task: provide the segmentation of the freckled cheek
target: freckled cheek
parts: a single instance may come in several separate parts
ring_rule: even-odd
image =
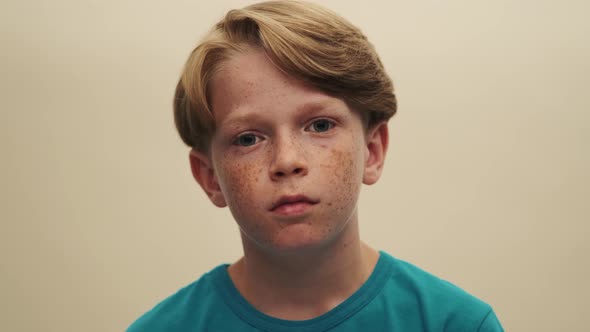
[[[248,163],[227,163],[223,171],[225,175],[224,183],[226,184],[225,193],[229,205],[233,208],[240,210],[249,209],[257,202],[257,198],[260,194],[257,189],[259,185],[262,172],[262,169],[258,166]]]
[[[334,194],[332,203],[340,210],[343,210],[350,206],[354,206],[355,201],[357,200],[360,189],[360,184],[362,180],[362,168],[363,162],[359,155],[358,151],[354,149],[346,150],[332,150],[329,155],[329,159],[322,164],[323,171],[329,181],[327,185]]]

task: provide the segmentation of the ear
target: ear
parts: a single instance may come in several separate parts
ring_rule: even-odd
[[[388,128],[386,122],[381,122],[370,129],[366,135],[365,145],[366,144],[365,166],[363,178],[363,184],[371,185],[377,182],[381,175],[387,150],[389,140],[388,135]]]
[[[224,196],[220,189],[217,178],[209,158],[208,156],[194,149],[191,149],[189,156],[190,163],[193,176],[215,206],[219,207],[223,207],[227,206]]]

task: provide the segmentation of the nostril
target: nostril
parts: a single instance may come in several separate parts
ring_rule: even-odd
[[[291,168],[277,168],[271,171],[271,176],[277,179],[284,178],[292,176],[304,176],[307,172],[307,171],[306,167],[293,167]]]

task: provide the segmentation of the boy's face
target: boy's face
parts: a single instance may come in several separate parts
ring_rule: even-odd
[[[215,205],[229,207],[243,234],[243,239],[271,252],[318,248],[343,235],[349,225],[357,222],[357,202],[362,182],[372,184],[379,178],[387,145],[387,126],[383,124],[365,132],[360,115],[349,108],[343,101],[308,87],[282,73],[273,66],[264,53],[255,50],[233,56],[223,64],[211,83],[211,101],[216,123],[216,132],[211,141],[210,153],[206,155],[195,151],[190,152],[193,174]]]

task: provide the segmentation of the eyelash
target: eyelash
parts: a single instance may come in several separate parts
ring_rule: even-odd
[[[238,136],[232,141],[232,145],[240,146],[242,147],[246,147],[251,146],[258,143],[258,142],[261,138],[260,136],[253,133],[243,133]],[[240,139],[250,136],[254,137],[255,141],[254,143],[247,145],[245,145],[239,144]]]
[[[247,147],[252,146],[256,144],[263,139],[262,137],[253,133],[247,133],[249,132],[238,135],[232,142],[232,145]],[[334,128],[336,124],[335,121],[329,119],[323,118],[314,119],[314,120],[304,128],[307,130],[315,124],[321,121],[326,121],[328,125],[327,129],[323,131],[317,131],[311,130],[312,132],[321,133],[326,132]],[[250,136],[254,138],[254,142],[252,144],[244,145],[240,144],[240,139]]]
[[[316,124],[320,121],[325,121],[329,124],[329,128],[324,131],[320,131],[320,133],[323,132],[331,130],[335,125],[335,122],[329,119],[323,118],[316,118],[318,119],[314,119],[306,128],[306,129],[311,127],[315,124]],[[315,131],[313,132],[317,132],[319,131]]]

